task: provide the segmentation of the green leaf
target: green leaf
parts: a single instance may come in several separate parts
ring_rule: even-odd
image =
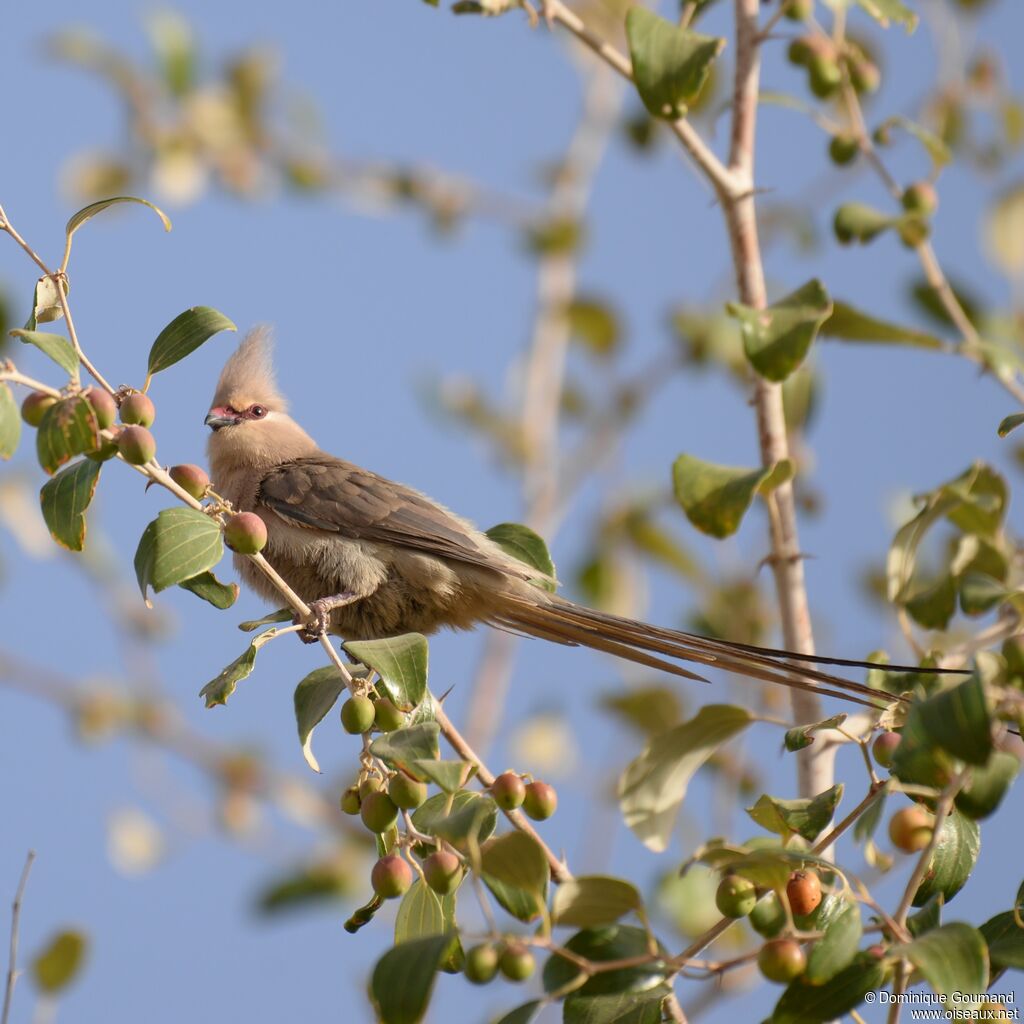
[[[74,930],[66,930],[57,934],[40,954],[33,960],[32,971],[35,982],[40,991],[49,995],[53,995],[61,991],[74,980],[84,961],[88,946],[88,939],[84,933]]]
[[[192,579],[216,565],[224,554],[220,525],[208,515],[188,507],[174,507],[162,511],[144,530],[133,561],[139,586],[144,598],[148,601],[147,592],[149,585],[157,592]]]
[[[620,807],[627,825],[649,849],[660,852],[666,848],[681,804],[692,776],[720,746],[747,727],[753,719],[747,709],[725,705],[710,705],[701,709],[695,717],[652,739],[642,754],[627,767],[619,782]]]
[[[250,620],[240,623],[238,628],[244,632],[251,632],[267,624],[287,622],[292,622],[295,616],[294,611],[288,608],[283,608],[270,613],[257,620]]]
[[[389,762],[394,766],[414,773],[413,764],[421,760],[436,760],[439,755],[439,739],[440,728],[436,722],[424,722],[419,724],[382,734],[371,743],[370,750],[373,755]]]
[[[78,373],[79,365],[79,358],[70,342],[62,336],[42,331],[15,329],[9,333],[18,338],[23,342],[34,346],[59,366],[70,376],[74,376]]]
[[[455,893],[441,898],[428,887],[421,878],[417,879],[402,899],[396,916],[394,941],[396,945],[430,936],[447,934],[455,932]]]
[[[598,996],[582,996],[574,994],[566,999],[564,1005],[563,1024],[658,1024],[665,1019],[662,1013],[662,1004],[670,993],[668,986],[659,985],[651,989],[641,992],[620,993]]]
[[[456,793],[475,772],[475,767],[464,761],[455,760],[419,759],[410,762],[409,767],[412,773],[421,779],[434,783],[446,793]]]
[[[453,935],[440,935],[404,942],[387,951],[374,966],[371,982],[371,996],[376,1007],[380,1024],[419,1024],[425,1017],[438,969],[449,956],[456,940]]]
[[[149,201],[140,198],[127,196],[120,196],[99,201],[91,204],[76,212],[68,221],[65,229],[67,238],[69,243],[75,232],[86,222],[104,210],[116,204],[129,203],[140,204],[149,208],[157,214],[168,233],[172,227],[171,222],[165,213]]]
[[[945,350],[949,346],[939,338],[931,334],[878,319],[838,300],[834,300],[832,312],[820,328],[821,336],[842,340],[869,343],[897,343],[932,350]]]
[[[941,913],[943,905],[943,900],[940,893],[934,893],[917,913],[910,915],[907,920],[907,928],[913,939],[941,925]]]
[[[592,353],[602,358],[610,356],[618,349],[622,336],[621,326],[613,309],[605,302],[597,298],[577,295],[565,308],[565,314],[572,337],[581,343]]]
[[[278,635],[277,629],[271,628],[255,637],[251,642],[249,648],[202,688],[199,695],[205,699],[207,709],[219,704],[223,705],[235,690],[238,682],[248,677],[252,673],[258,649]]]
[[[226,610],[234,604],[239,594],[239,586],[234,583],[227,584],[220,582],[211,571],[205,571],[191,578],[180,583],[179,586],[201,598],[220,610]]]
[[[333,707],[346,687],[345,681],[337,668],[332,665],[315,669],[302,679],[296,688],[294,695],[294,706],[298,732],[304,758],[311,769],[320,773],[320,767],[311,749],[312,731]]]
[[[0,459],[9,460],[16,451],[21,435],[21,421],[19,411],[11,390],[6,383],[0,383]]]
[[[471,837],[477,843],[482,843],[493,833],[497,822],[497,806],[489,796],[463,790],[453,796],[443,793],[431,797],[413,813],[412,820],[415,827],[426,834],[439,836],[463,849]]]
[[[997,809],[1020,769],[1020,762],[1015,755],[1004,751],[994,750],[986,765],[975,767],[972,771],[968,785],[956,796],[956,806],[962,813],[975,820],[990,816]]]
[[[777,799],[763,794],[753,807],[745,809],[752,819],[766,829],[781,836],[785,845],[795,834],[812,843],[830,822],[843,793],[843,784],[837,784],[813,798],[786,800]]]
[[[787,459],[771,468],[749,469],[720,465],[703,461],[691,455],[683,454],[678,457],[673,466],[673,480],[675,496],[690,522],[700,531],[720,539],[730,536],[736,532],[756,493],[769,490],[792,476],[792,465]]]
[[[43,469],[51,476],[63,465],[79,454],[93,450],[98,447],[100,441],[98,424],[91,405],[86,399],[78,395],[58,401],[46,411],[37,432],[36,443],[38,460]]]
[[[378,673],[388,697],[400,708],[407,710],[417,705],[423,700],[427,690],[429,649],[426,638],[416,632],[394,637],[367,641],[346,642],[343,646],[346,652]]]
[[[862,953],[855,958],[852,963],[822,985],[812,985],[802,977],[791,983],[782,994],[769,1020],[769,1024],[821,1024],[838,1019],[860,1004],[867,993],[878,989],[884,984],[886,969],[882,961],[868,953]]]
[[[552,916],[555,924],[586,928],[612,924],[629,912],[642,910],[643,901],[639,891],[630,883],[622,879],[608,876],[596,875],[577,877],[562,883],[555,892],[552,907]]]
[[[979,930],[987,943],[991,968],[1000,970],[1009,969],[1024,970],[1024,931],[1013,911],[1006,911],[995,916],[983,924]]]
[[[829,894],[824,899],[816,915],[814,929],[823,932],[822,937],[810,948],[804,980],[813,985],[821,985],[829,981],[850,964],[857,952],[863,931],[860,909],[854,900],[844,895]]]
[[[758,374],[769,381],[780,382],[789,377],[803,362],[822,324],[832,315],[833,308],[831,300],[823,284],[817,279],[813,279],[765,309],[756,309],[737,303],[728,303],[726,308],[730,315],[739,320],[744,348],[748,360]]]
[[[553,593],[557,589],[555,565],[550,555],[545,541],[535,532],[525,525],[514,523],[500,523],[486,531],[486,535],[509,555],[541,573],[543,578],[533,581],[548,591]]]
[[[701,35],[680,27],[637,5],[630,9],[626,18],[626,28],[633,70],[633,78],[644,105],[653,116],[673,120],[685,116],[688,104],[696,98],[705,84],[713,62],[725,46],[725,39]]]
[[[671,686],[651,685],[605,695],[600,698],[600,706],[612,712],[624,722],[650,738],[678,724],[683,712],[677,690]]]
[[[50,276],[43,276],[37,280],[34,290],[32,310],[24,330],[35,331],[38,324],[52,322],[63,317],[63,309],[56,284]]]
[[[605,927],[586,929],[575,934],[564,944],[565,948],[580,957],[595,963],[603,963],[649,956],[652,952],[652,939],[644,929],[622,924]],[[594,974],[566,1001],[566,1015],[570,1009],[570,1001],[589,997],[630,994],[636,999],[643,994],[660,992],[659,999],[667,993],[664,982],[669,970],[662,961],[651,961],[634,966],[602,971]],[[580,969],[575,963],[555,953],[545,963],[541,979],[546,993],[553,993],[579,978]],[[659,942],[653,951],[667,960],[669,955]]]
[[[983,992],[987,988],[989,975],[988,949],[981,932],[965,923],[951,923],[932,929],[909,943],[892,946],[890,952],[895,956],[907,959],[916,967],[937,992],[953,997],[955,993],[971,994]]]
[[[329,861],[305,865],[299,870],[275,881],[262,890],[255,905],[259,913],[269,915],[302,908],[325,902],[335,902],[349,893],[354,882],[351,876],[338,862]]]
[[[147,380],[156,373],[166,369],[184,358],[215,334],[226,330],[233,331],[238,330],[233,322],[211,307],[197,306],[182,312],[162,330],[154,342],[149,353]]]
[[[998,436],[1002,438],[1006,437],[1009,433],[1024,423],[1024,413],[1017,413],[1006,416],[1000,423],[998,427]]]
[[[253,643],[248,649],[225,668],[212,680],[203,687],[199,695],[205,699],[205,705],[208,709],[218,705],[224,705],[235,690],[237,683],[250,675],[254,667],[258,647]]]
[[[40,493],[41,510],[48,529],[56,542],[68,550],[79,551],[83,549],[86,532],[85,513],[94,495],[102,464],[89,459],[83,459],[61,471],[44,485]]]
[[[521,920],[529,922],[542,915],[545,908],[550,870],[545,852],[536,840],[522,832],[513,831],[488,841],[481,849],[481,876],[499,903],[511,914]]]
[[[510,1011],[494,1023],[496,1024],[532,1024],[545,1004],[539,1000],[533,1000]]]
[[[812,733],[834,729],[842,725],[848,717],[846,713],[841,713],[816,723],[795,727],[786,731],[784,739],[784,744],[787,751],[792,752],[805,748],[815,741]]]
[[[894,21],[903,26],[910,35],[915,29],[918,22],[918,16],[900,0],[858,0],[859,5],[885,28],[889,27],[890,21]]]
[[[975,672],[965,681],[940,692],[922,701],[915,701],[911,713],[919,716],[923,729],[931,741],[956,757],[973,765],[986,765],[993,749],[991,717],[984,684],[979,673]]]
[[[939,834],[939,840],[923,880],[914,897],[913,903],[915,907],[923,906],[934,893],[941,893],[945,902],[949,903],[965,884],[974,868],[980,848],[980,831],[977,823],[954,810],[945,820]]]
[[[957,597],[957,584],[951,575],[945,574],[934,584],[915,591],[905,597],[904,605],[908,613],[922,628],[933,630],[945,630],[956,609]]]

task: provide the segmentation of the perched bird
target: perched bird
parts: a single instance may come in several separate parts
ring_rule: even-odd
[[[562,644],[584,646],[689,679],[706,680],[677,661],[710,666],[765,681],[875,706],[880,694],[867,686],[814,669],[811,664],[865,665],[854,660],[821,658],[712,639],[592,610],[536,586],[537,572],[508,554],[475,526],[420,493],[325,452],[290,415],[275,382],[267,331],[258,328],[246,337],[224,367],[205,423],[211,428],[208,449],[213,489],[240,511],[256,512],[267,526],[266,558],[313,611],[309,638],[328,632],[350,639],[373,639],[413,632],[429,634],[443,628],[470,629],[481,623]],[[236,555],[236,568],[249,587],[272,601],[279,594],[251,559]]]

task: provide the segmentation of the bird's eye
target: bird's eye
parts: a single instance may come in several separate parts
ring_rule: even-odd
[[[249,410],[249,414],[254,418],[261,418],[265,417],[268,411],[265,406],[257,405],[252,405]]]

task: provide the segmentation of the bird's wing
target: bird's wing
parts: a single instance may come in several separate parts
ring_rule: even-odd
[[[270,472],[261,483],[257,501],[293,525],[336,533],[347,538],[392,545],[422,553],[486,568],[527,580],[536,576],[511,559],[503,559],[477,539],[475,530],[426,496],[352,464],[325,454],[290,461]]]

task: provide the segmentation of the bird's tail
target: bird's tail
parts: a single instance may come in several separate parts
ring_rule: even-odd
[[[869,668],[884,667],[886,671],[956,673],[961,670],[921,669],[909,666],[879,665],[855,660],[823,657],[707,638],[699,635],[660,627],[587,608],[555,595],[511,594],[491,621],[493,625],[539,638],[568,645],[589,647],[633,662],[690,679],[707,682],[704,677],[679,665],[679,661],[709,666],[767,682],[879,709],[894,698],[870,687],[812,667],[819,664]]]

